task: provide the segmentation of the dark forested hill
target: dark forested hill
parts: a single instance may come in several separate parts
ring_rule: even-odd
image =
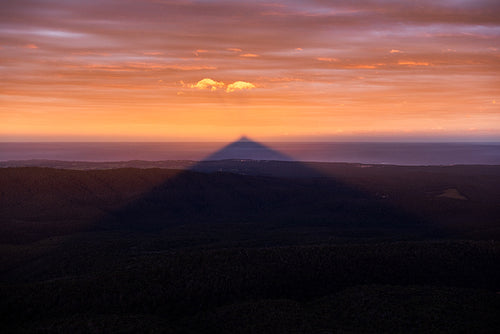
[[[266,227],[294,226],[331,228],[336,233],[340,230],[354,232],[366,231],[385,233],[392,230],[397,234],[404,228],[416,229],[423,233],[433,233],[491,239],[500,237],[500,168],[495,166],[402,167],[398,166],[371,166],[351,164],[303,164],[291,162],[239,161],[230,160],[197,166],[203,173],[185,170],[147,169],[122,169],[82,171],[41,168],[0,168],[0,228],[2,241],[10,242],[35,239],[55,234],[96,229],[128,229],[158,230],[184,224],[247,223],[262,224]]]
[[[0,327],[3,332],[106,332],[217,333],[440,332],[497,332],[500,328],[499,318],[500,246],[498,241],[500,228],[500,168],[494,166],[402,167],[239,160],[202,163],[187,170],[125,168],[104,170],[78,170],[29,167],[0,169]]]

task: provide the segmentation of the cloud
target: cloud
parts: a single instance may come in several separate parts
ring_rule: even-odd
[[[212,91],[214,91],[218,88],[222,88],[226,85],[223,82],[219,82],[209,78],[205,78],[192,85],[191,84],[191,88],[204,89],[208,89]]]
[[[197,56],[198,56],[202,53],[206,53],[209,51],[207,50],[202,49],[198,49],[193,53]]]
[[[257,87],[253,84],[248,82],[242,81],[237,81],[226,86],[222,81],[217,81],[209,78],[205,78],[188,87],[193,88],[214,91],[218,89],[218,88],[222,88],[226,87],[226,92],[229,93],[234,92],[238,90],[249,90]],[[181,80],[181,82],[184,87],[184,84]]]
[[[218,68],[214,66],[207,66],[201,65],[203,66],[185,65],[168,65],[163,68],[169,69],[187,71],[206,70],[213,70]]]
[[[38,46],[34,44],[28,44],[24,46],[24,48],[31,49],[38,49]]]
[[[291,77],[271,77],[266,79],[270,82],[286,82],[284,83],[293,82],[300,82],[305,81],[305,80],[301,78]]]
[[[379,66],[383,65],[385,64],[369,65],[360,64],[356,65],[347,65],[342,68],[349,69],[376,69],[378,65]]]
[[[162,52],[143,52],[144,55],[151,56],[155,56],[164,55],[164,53]]]
[[[397,49],[394,49],[390,50],[391,55],[392,54],[397,53],[402,53],[402,51]]]
[[[94,70],[105,71],[137,72],[144,71],[162,71],[166,70],[189,71],[213,70],[218,68],[214,66],[200,65],[190,65],[168,64],[159,63],[151,62],[129,62],[127,63],[105,64],[95,64],[75,65],[69,64],[64,67],[71,68],[90,69]]]
[[[256,88],[257,87],[253,84],[248,82],[241,81],[237,81],[233,83],[228,85],[226,91],[227,92],[233,92],[237,90],[248,90]]]
[[[317,61],[330,62],[334,62],[339,60],[335,58],[319,57],[315,59],[319,60]]]
[[[427,62],[422,62],[404,61],[400,61],[399,60],[398,65],[413,66],[428,66],[431,65]]]
[[[259,57],[259,55],[250,53],[248,53],[246,54],[239,55],[242,57],[251,58]]]
[[[242,52],[242,49],[238,48],[227,48],[228,51],[237,52]]]
[[[86,56],[109,56],[112,54],[108,53],[104,53],[88,51],[83,51],[79,52],[74,52],[70,53],[73,55]]]

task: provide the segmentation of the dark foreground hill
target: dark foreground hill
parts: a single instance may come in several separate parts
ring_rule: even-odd
[[[398,332],[402,333],[457,332],[492,333],[500,330],[500,244],[498,240],[500,223],[500,168],[494,166],[403,167],[230,160],[198,164],[197,171],[158,169],[64,170],[45,168],[0,168],[0,315],[2,332],[66,332],[251,333],[346,333]]]
[[[308,230],[321,227],[320,237],[326,228],[338,236],[341,231],[350,234],[365,235],[410,233],[416,237],[422,234],[442,235],[468,238],[499,239],[500,232],[500,166],[443,166],[413,167],[374,165],[315,163],[303,164],[295,162],[229,160],[225,161],[200,163],[194,168],[198,171],[158,169],[64,170],[44,168],[0,168],[0,240],[10,243],[81,231],[110,229],[157,230],[188,225],[203,225],[232,224],[236,229],[251,224],[263,225],[257,231],[279,228],[304,227]]]

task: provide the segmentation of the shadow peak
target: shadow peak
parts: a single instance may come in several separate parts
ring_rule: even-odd
[[[242,135],[236,142],[253,142],[253,140],[252,140],[248,137],[246,135]]]
[[[238,159],[249,160],[266,160],[289,161],[293,161],[294,159],[276,150],[275,150],[264,144],[251,139],[245,135],[243,135],[237,140],[230,143],[203,159],[203,161],[226,160]]]

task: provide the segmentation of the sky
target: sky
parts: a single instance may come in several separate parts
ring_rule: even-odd
[[[0,141],[226,141],[244,135],[263,140],[403,140],[500,141],[500,0],[356,0],[260,1],[202,0],[0,0]]]

